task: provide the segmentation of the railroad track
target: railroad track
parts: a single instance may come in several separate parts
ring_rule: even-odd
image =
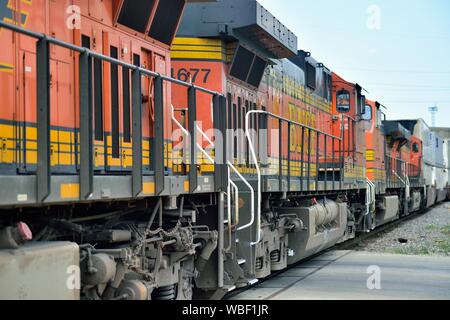
[[[225,295],[224,300],[230,299],[252,288],[256,287],[269,280],[277,277],[292,269],[296,268],[301,265],[305,263],[323,255],[326,253],[337,250],[347,250],[351,249],[355,247],[362,242],[371,238],[374,238],[383,232],[387,232],[392,230],[400,226],[405,223],[415,219],[427,213],[431,209],[427,208],[422,210],[403,217],[399,219],[379,227],[376,229],[368,233],[364,233],[359,235],[355,238],[342,243],[336,245],[328,249],[311,256],[299,262],[289,266],[286,269],[272,273],[271,275],[264,279],[259,280],[259,282],[249,286],[243,288],[237,289]]]

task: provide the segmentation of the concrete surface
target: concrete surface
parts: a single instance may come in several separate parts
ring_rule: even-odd
[[[233,300],[364,300],[446,300],[450,299],[450,257],[411,256],[350,251],[332,251],[305,263],[259,285],[231,298]],[[378,273],[373,271],[380,271],[378,278]],[[380,289],[375,288],[378,284]]]

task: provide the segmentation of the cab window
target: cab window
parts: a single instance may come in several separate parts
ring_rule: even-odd
[[[419,144],[417,143],[413,143],[412,148],[413,153],[419,153],[420,149],[419,151]]]
[[[360,95],[359,98],[359,104],[358,109],[361,115],[365,113],[366,109],[365,111],[366,101],[366,97],[364,95]]]
[[[383,120],[385,120],[385,116],[383,112],[380,110],[378,110],[377,115],[377,127],[380,128],[381,128],[383,124]]]
[[[342,91],[337,92],[337,111],[342,113],[346,113],[350,111],[350,94],[349,92],[345,90],[340,90]]]
[[[372,107],[369,105],[365,105],[364,113],[362,115],[362,119],[366,121],[368,121],[372,120]]]

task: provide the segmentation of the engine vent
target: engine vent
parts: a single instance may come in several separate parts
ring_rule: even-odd
[[[151,13],[155,4],[155,0],[124,0],[120,10],[119,16],[117,21],[118,23],[131,29],[145,34],[147,29]]]
[[[231,76],[244,82],[245,82],[254,87],[259,87],[261,81],[267,64],[266,60],[265,60],[258,56],[254,53],[247,49],[242,46],[238,46],[231,66],[230,73]]]
[[[185,5],[186,0],[164,0],[159,2],[156,11],[155,16],[152,22],[150,30],[148,35],[153,38],[165,44],[170,46],[177,31],[177,30],[181,16],[182,16]]]

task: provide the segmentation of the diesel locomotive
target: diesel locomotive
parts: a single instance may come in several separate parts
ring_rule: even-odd
[[[180,0],[61,0],[9,0],[0,11],[0,40],[4,45],[0,58],[0,299],[170,300],[219,299],[234,289],[248,286],[308,257],[388,223],[449,199],[447,142],[420,120],[387,121],[382,103],[366,99],[362,85],[348,81],[316,60],[308,51],[298,49],[298,37],[255,0],[190,1]]]

